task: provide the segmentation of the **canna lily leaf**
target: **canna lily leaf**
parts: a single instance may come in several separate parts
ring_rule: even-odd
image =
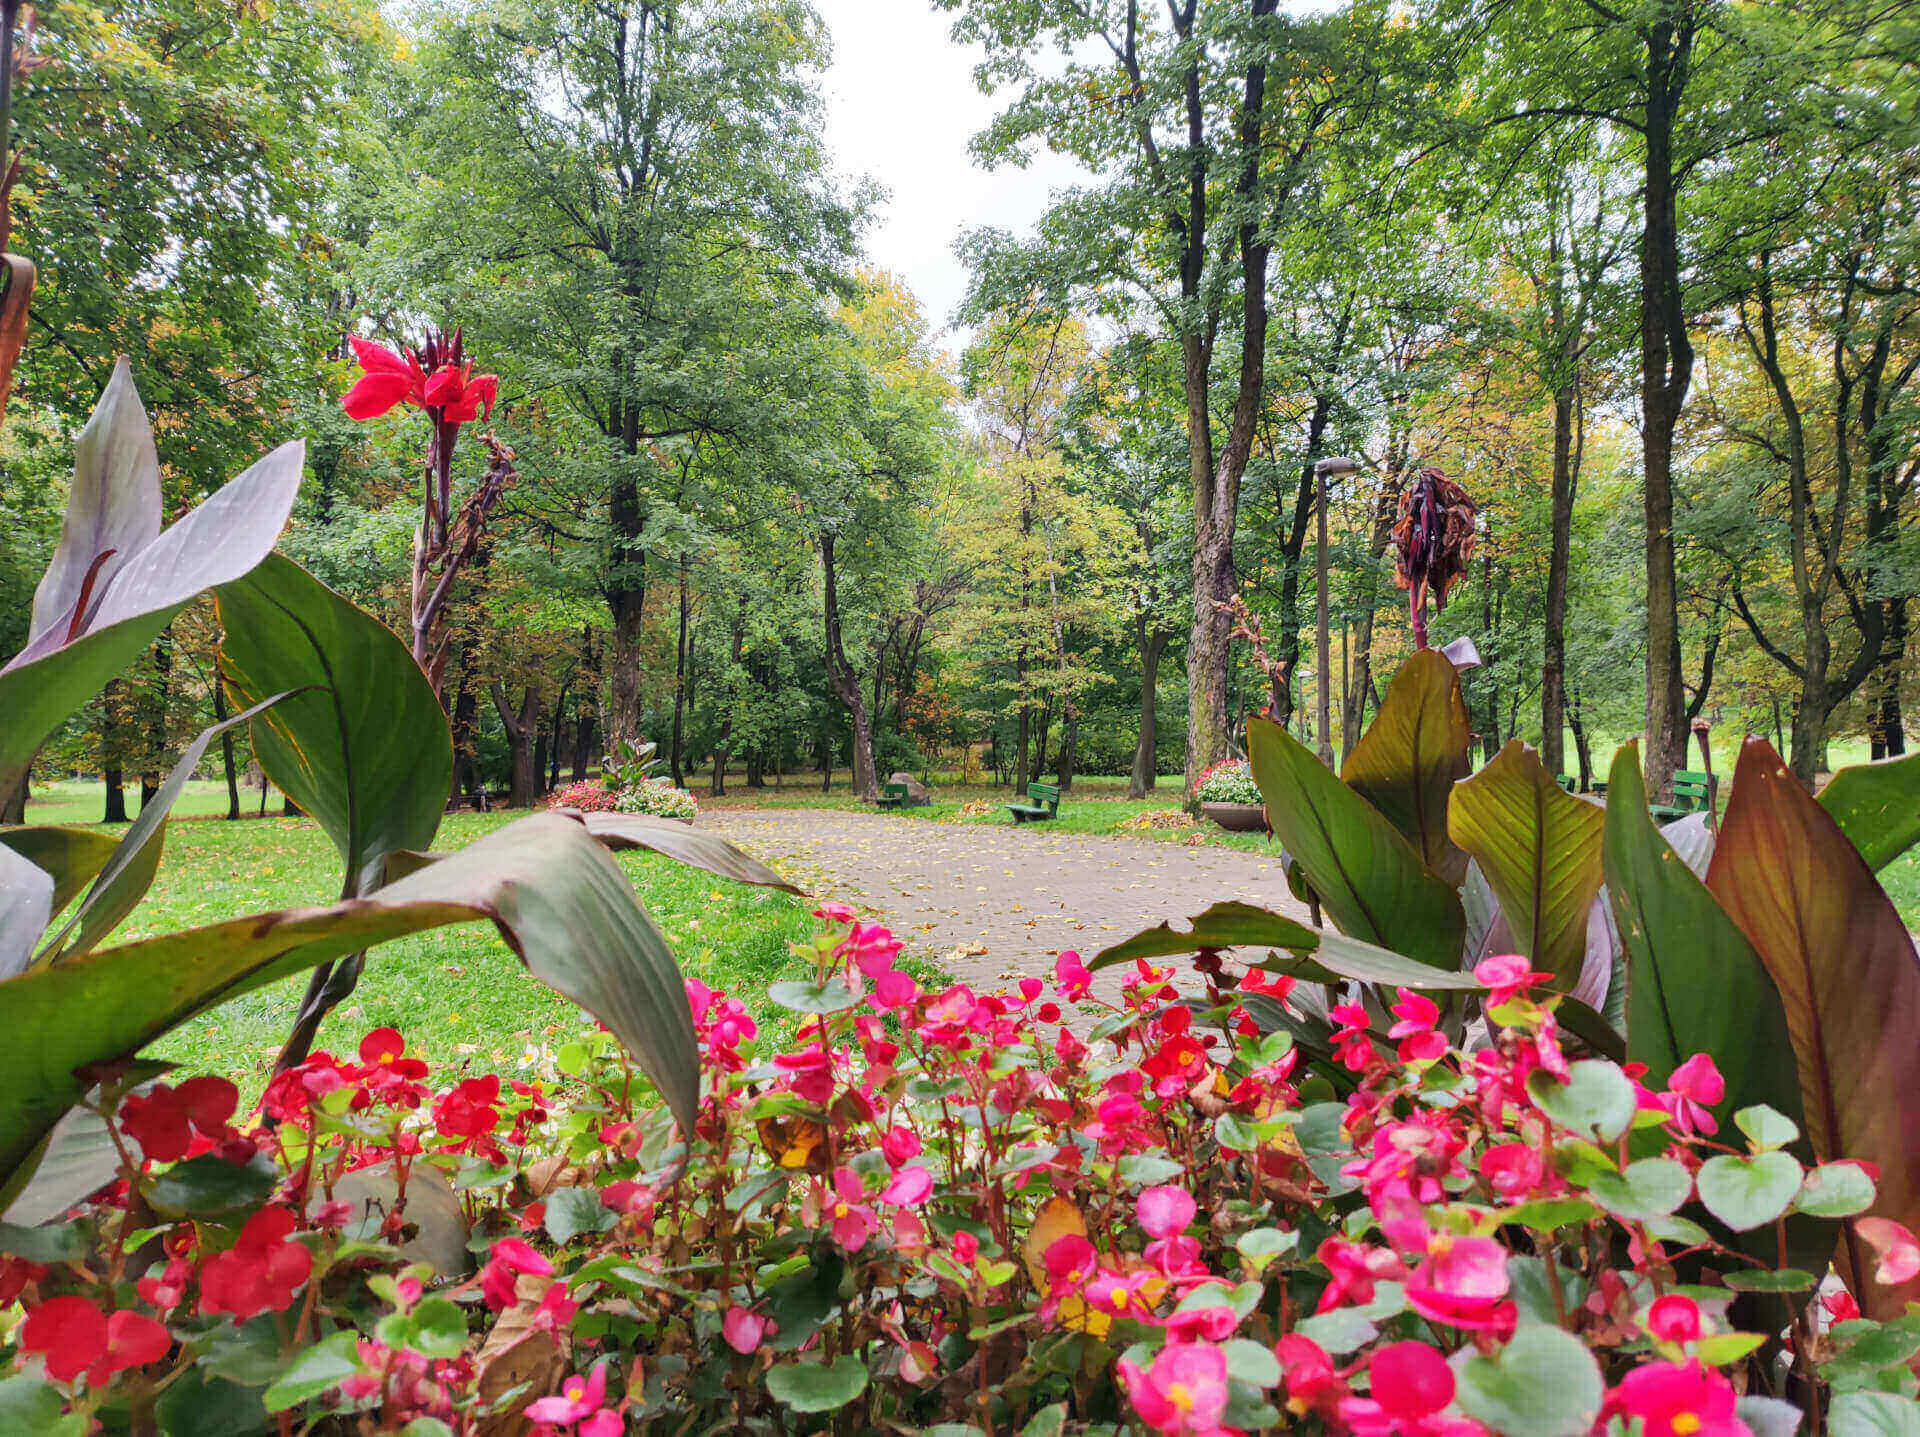
[[[1903,757],[1844,768],[1835,774],[1819,795],[1819,801],[1870,868],[1876,871],[1920,841],[1920,752]]]
[[[1470,725],[1455,667],[1439,650],[1417,650],[1394,675],[1378,713],[1342,766],[1341,779],[1376,808],[1412,843],[1429,869],[1449,884],[1457,886],[1464,878],[1467,857],[1449,831],[1449,802],[1454,785],[1471,771]]]
[[[1346,980],[1432,991],[1477,991],[1484,987],[1469,972],[1439,969],[1341,933],[1326,932],[1315,952],[1295,958],[1277,956],[1258,966],[1315,982],[1336,983]]]
[[[0,1203],[10,1201],[29,1175],[34,1152],[86,1087],[76,1072],[135,1052],[186,1018],[274,979],[407,934],[453,923],[490,919],[532,972],[606,1024],[652,1077],[683,1128],[691,1128],[697,1099],[697,1055],[690,1009],[672,955],[613,860],[577,821],[541,813],[519,820],[365,898],[251,916],[105,949],[0,983],[0,1000],[15,1035],[0,1051]]]
[[[92,950],[137,906],[157,871],[164,844],[164,820],[198,766],[213,738],[287,696],[273,695],[254,708],[204,729],[186,748],[152,799],[142,804],[139,815],[114,850],[71,919],[45,949],[39,961],[59,961]]]
[[[98,601],[116,574],[161,533],[162,504],[158,458],[148,418],[133,382],[127,355],[117,358],[109,382],[75,444],[74,469],[61,538],[34,595],[29,638],[36,638],[60,622],[71,623],[75,606],[85,594]]]
[[[0,846],[8,847],[54,877],[55,885],[51,911],[58,915],[112,857],[118,845],[113,836],[91,829],[69,826],[43,825],[0,830]]]
[[[349,893],[368,894],[381,883],[386,856],[394,850],[430,848],[451,791],[453,762],[450,732],[438,699],[411,654],[392,631],[282,556],[273,555],[245,577],[220,589],[216,600],[225,631],[220,650],[221,672],[236,708],[253,710],[274,694],[297,690],[253,722],[253,748],[269,778],[327,831],[344,858]]]
[[[796,894],[803,892],[776,872],[727,841],[676,821],[622,813],[595,812],[578,814],[588,831],[612,851],[641,847],[665,855],[683,864],[740,882],[777,888]],[[574,809],[556,810],[573,816]]]
[[[1190,921],[1189,931],[1182,933],[1167,921],[1102,950],[1087,966],[1092,971],[1123,962],[1229,948],[1279,948],[1306,954],[1319,946],[1322,935],[1292,919],[1237,900],[1218,902]]]
[[[52,876],[10,848],[0,847],[0,978],[8,977],[23,970],[52,915],[55,881]]]
[[[1778,1108],[1805,1130],[1820,1161],[1856,1158],[1880,1166],[1874,1215],[1912,1226],[1920,1219],[1920,1087],[1920,955],[1891,902],[1833,816],[1802,789],[1769,744],[1750,738],[1741,750],[1732,793],[1707,884],[1756,950],[1778,989],[1797,1064],[1803,1110]],[[1860,1283],[1869,1311],[1898,1316],[1908,1296],[1920,1296],[1920,1279],[1897,1289]],[[1847,1224],[1847,1253],[1855,1274],[1866,1271],[1852,1223]],[[1729,1092],[1729,1106],[1737,1109],[1755,1100]]]
[[[1530,747],[1514,739],[1481,771],[1455,785],[1447,819],[1452,840],[1474,858],[1494,891],[1519,947],[1539,969],[1554,974],[1554,987],[1571,990],[1579,986],[1587,958],[1589,913],[1603,880],[1601,846],[1606,814],[1603,807],[1564,792]]]
[[[1408,839],[1372,805],[1328,770],[1313,753],[1268,719],[1249,719],[1248,746],[1254,777],[1263,794],[1274,834],[1301,868],[1328,916],[1349,936],[1441,969],[1458,970],[1466,920],[1457,890],[1430,871]]]
[[[1801,1093],[1782,1058],[1791,1046],[1781,1002],[1763,964],[1744,934],[1662,836],[1647,809],[1637,745],[1629,744],[1617,753],[1611,770],[1605,816],[1604,861],[1608,888],[1628,962],[1628,1058],[1647,1065],[1646,1085],[1658,1091],[1679,1065],[1700,1051],[1711,1054],[1726,1080],[1728,1112],[1763,1102],[1798,1121]]]
[[[270,553],[290,513],[302,472],[304,446],[296,441],[274,450],[136,553],[126,556],[102,593],[98,581],[0,670],[0,710],[8,719],[0,729],[0,793],[19,783],[40,745],[59,724],[134,661],[180,610],[202,591],[242,578]]]

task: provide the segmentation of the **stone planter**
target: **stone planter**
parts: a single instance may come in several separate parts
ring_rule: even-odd
[[[1204,802],[1200,805],[1202,816],[1226,830],[1236,832],[1263,831],[1266,827],[1264,806],[1258,804],[1240,803],[1220,803]]]

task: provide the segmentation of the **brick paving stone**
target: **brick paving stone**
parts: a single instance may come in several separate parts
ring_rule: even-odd
[[[1086,957],[1162,920],[1187,920],[1217,901],[1236,898],[1309,922],[1307,911],[1287,890],[1277,844],[1266,854],[1115,836],[1063,833],[1039,825],[1013,826],[949,823],[850,810],[721,809],[704,812],[698,823],[753,853],[817,896],[839,898],[877,911],[910,948],[942,964],[953,977],[985,992],[1027,975],[1047,976],[1059,951],[1073,948]],[[1118,990],[1103,981],[1104,997]]]

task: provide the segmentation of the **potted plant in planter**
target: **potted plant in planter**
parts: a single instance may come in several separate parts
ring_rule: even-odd
[[[1220,761],[1203,771],[1195,788],[1195,795],[1205,818],[1230,831],[1257,831],[1266,828],[1265,808],[1248,761],[1241,759]]]

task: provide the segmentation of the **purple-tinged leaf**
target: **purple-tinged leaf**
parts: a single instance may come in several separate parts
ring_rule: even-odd
[[[122,567],[157,538],[161,525],[161,495],[157,453],[147,416],[131,377],[129,361],[123,354],[116,362],[108,384],[76,442],[74,471],[61,538],[35,592],[29,637],[36,638],[56,625],[71,625],[73,608],[87,590],[97,599]]]
[[[1805,792],[1769,744],[1751,737],[1743,746],[1707,885],[1757,951],[1781,997],[1798,1069],[1804,1113],[1794,1114],[1821,1162],[1853,1157],[1877,1165],[1880,1179],[1872,1214],[1913,1227],[1920,1223],[1920,961],[1902,920],[1864,859],[1829,812]],[[1920,1292],[1920,1278],[1894,1290],[1858,1279],[1867,1271],[1864,1252],[1849,1221],[1845,1248],[1863,1307],[1872,1315],[1895,1316]]]

